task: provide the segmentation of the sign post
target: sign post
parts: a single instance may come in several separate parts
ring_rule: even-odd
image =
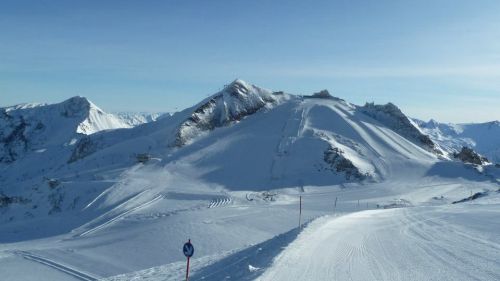
[[[186,278],[185,280],[188,281],[189,279],[189,271],[190,257],[193,256],[194,252],[194,248],[192,244],[191,243],[190,239],[187,240],[189,241],[185,243],[183,247],[183,252],[184,254],[187,258]]]
[[[302,196],[300,196],[299,199],[299,231],[301,228],[301,219],[302,203]]]
[[[336,196],[334,204],[334,214],[336,212],[337,200],[338,199]]]

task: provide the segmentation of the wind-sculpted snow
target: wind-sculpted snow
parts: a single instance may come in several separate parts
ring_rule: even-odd
[[[403,136],[413,142],[429,151],[440,154],[440,151],[436,147],[432,140],[428,136],[423,134],[414,126],[410,120],[398,107],[391,103],[384,105],[377,105],[373,103],[366,103],[360,110],[371,117],[381,122],[390,128]]]

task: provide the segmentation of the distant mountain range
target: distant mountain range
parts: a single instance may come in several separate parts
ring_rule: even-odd
[[[378,105],[369,103],[359,106],[330,95],[326,89],[315,94],[302,96],[261,88],[240,80],[235,80],[222,90],[193,106],[175,114],[123,113],[107,114],[84,97],[74,97],[58,104],[26,104],[0,108],[0,220],[5,222],[64,213],[77,214],[78,219],[68,218],[67,229],[81,225],[131,198],[140,194],[141,200],[153,200],[166,182],[198,181],[210,186],[231,190],[261,190],[308,185],[319,186],[364,181],[375,182],[391,179],[440,175],[440,165],[456,162],[451,155],[463,146],[469,146],[495,161],[500,159],[500,127],[498,121],[481,124],[442,124],[434,121],[426,122],[409,118],[394,104]],[[141,167],[147,161],[154,163],[147,173],[124,181],[124,175]],[[471,170],[449,173],[464,177],[477,171]]]
[[[153,112],[155,113],[147,112],[114,112],[116,113],[112,113],[115,115],[131,127],[139,125],[146,123],[153,122],[159,119],[160,118],[164,118],[170,116],[171,114],[167,112]]]
[[[416,119],[413,119],[423,133],[428,135],[431,139],[443,149],[449,152],[457,152],[463,147],[469,147],[484,155],[492,162],[500,163],[500,121],[495,121],[480,123],[458,124],[444,123],[440,123],[434,120],[431,120],[427,122]]]

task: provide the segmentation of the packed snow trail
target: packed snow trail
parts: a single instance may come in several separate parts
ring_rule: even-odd
[[[500,280],[500,239],[497,234],[500,228],[497,218],[500,212],[497,208],[487,208],[479,214],[474,210],[464,211],[460,208],[442,208],[417,208],[363,211],[337,218],[322,218],[313,223],[275,259],[274,263],[257,280],[261,281],[298,280],[437,280]],[[489,223],[488,231],[484,231],[484,223]]]
[[[40,256],[35,254],[24,251],[15,251],[14,253],[28,260],[42,264],[62,272],[70,276],[79,280],[86,281],[97,281],[99,278],[91,276],[87,273],[82,272],[70,267]]]
[[[107,220],[80,233],[73,236],[76,237],[81,237],[86,236],[102,229],[114,223],[123,218],[131,213],[140,209],[145,208],[151,205],[164,198],[165,197],[160,194],[146,202],[125,211]],[[147,190],[138,194],[132,198],[126,201],[113,209],[112,211],[115,211],[119,209],[124,205],[136,199],[146,192]],[[95,222],[95,221],[99,221],[105,217],[109,215],[110,212],[101,216],[81,228],[83,228]]]

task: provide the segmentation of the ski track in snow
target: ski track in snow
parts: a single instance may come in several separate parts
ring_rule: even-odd
[[[290,153],[290,149],[293,144],[300,135],[302,130],[303,130],[305,117],[304,116],[304,109],[295,109],[290,115],[283,126],[282,131],[282,136],[276,148],[276,153],[273,159],[271,166],[271,176],[272,180],[278,180],[282,178],[285,172],[286,168],[287,155]]]
[[[47,266],[67,274],[79,280],[86,281],[96,281],[100,278],[92,276],[87,273],[83,272],[49,259],[40,256],[26,251],[13,251],[13,253],[24,258],[24,259],[39,263]]]
[[[125,217],[129,214],[133,212],[147,207],[151,205],[164,198],[164,195],[159,194],[152,199],[135,207],[129,209],[97,225],[81,233],[75,235],[72,237],[83,237],[96,232],[105,228],[109,226],[119,220]],[[145,192],[142,192],[137,195],[123,203],[119,205],[119,207],[142,195]],[[98,218],[98,219],[102,219],[106,214]]]
[[[257,281],[300,280],[472,280],[500,280],[499,262],[500,247],[497,243],[483,239],[452,223],[447,223],[446,217],[442,217],[436,213],[424,211],[420,208],[364,211],[338,218],[334,218],[314,224],[307,229],[276,258],[273,264]]]

